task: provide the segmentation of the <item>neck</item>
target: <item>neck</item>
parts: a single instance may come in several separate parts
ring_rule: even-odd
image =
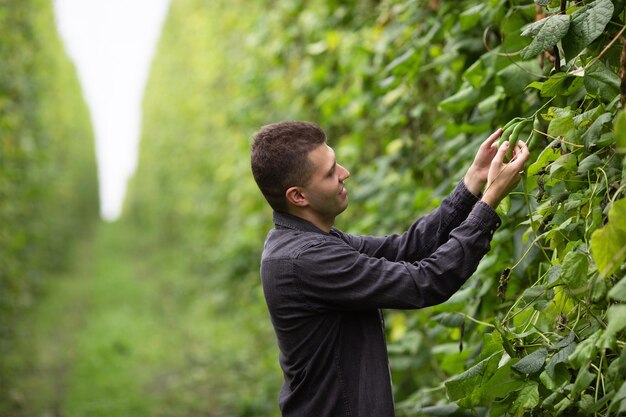
[[[331,219],[325,219],[321,218],[317,215],[307,210],[302,209],[298,210],[298,209],[291,208],[288,212],[293,215],[301,218],[311,223],[319,229],[327,233],[329,233],[334,223],[335,219],[334,217]]]

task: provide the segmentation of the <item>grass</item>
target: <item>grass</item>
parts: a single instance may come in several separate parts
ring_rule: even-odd
[[[12,369],[9,404],[0,405],[0,411],[12,416],[122,417],[164,416],[278,416],[276,400],[280,380],[274,339],[260,293],[247,304],[236,303],[237,309],[216,308],[211,300],[225,295],[211,283],[210,278],[189,273],[183,253],[175,248],[155,244],[151,239],[122,224],[101,223],[94,238],[85,242],[76,249],[72,270],[53,279],[46,293],[17,325],[15,347],[10,354]]]

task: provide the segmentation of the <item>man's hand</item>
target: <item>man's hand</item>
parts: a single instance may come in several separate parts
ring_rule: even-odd
[[[515,146],[512,159],[508,164],[503,163],[504,157],[510,145],[508,140],[501,145],[491,163],[488,172],[487,186],[481,199],[495,209],[503,198],[511,191],[513,190],[520,180],[524,165],[529,156],[529,151],[526,145],[523,141],[519,141]]]
[[[498,146],[496,141],[502,135],[502,129],[499,129],[483,142],[478,150],[474,160],[467,172],[464,178],[464,183],[467,189],[475,195],[478,195],[487,181],[492,161],[497,154]]]

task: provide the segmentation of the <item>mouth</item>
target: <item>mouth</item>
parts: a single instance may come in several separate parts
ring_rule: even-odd
[[[348,191],[346,187],[342,184],[340,189],[338,193],[340,195],[348,194],[347,193]]]

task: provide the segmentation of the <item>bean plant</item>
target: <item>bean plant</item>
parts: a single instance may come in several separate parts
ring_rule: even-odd
[[[308,119],[323,125],[340,161],[350,169],[350,208],[339,217],[336,225],[350,232],[378,234],[401,231],[416,217],[434,208],[464,175],[480,143],[497,128],[505,128],[501,140],[525,141],[532,151],[520,185],[497,209],[502,221],[489,251],[465,286],[444,304],[421,311],[387,311],[386,316],[391,370],[399,415],[571,416],[576,415],[611,416],[626,411],[626,352],[624,340],[626,321],[626,205],[625,192],[626,102],[626,13],[623,0],[461,0],[457,1],[423,0],[276,0],[254,3],[258,13],[245,13],[242,4],[216,2],[212,7],[198,0],[176,1],[163,39],[171,52],[176,39],[183,39],[189,59],[156,59],[160,69],[146,100],[148,126],[141,153],[162,156],[141,162],[126,212],[137,221],[158,224],[165,239],[187,242],[196,270],[218,278],[224,291],[241,301],[243,293],[262,303],[258,291],[258,259],[271,217],[242,162],[247,162],[249,138],[260,125],[282,119]],[[224,17],[217,24],[234,31],[227,44],[217,46],[199,30],[176,31],[186,19],[192,29],[216,15]],[[177,104],[172,124],[165,104],[180,93]],[[225,72],[209,56],[223,49]],[[157,88],[170,91],[159,100]],[[194,156],[181,165],[182,155]],[[205,119],[194,117],[204,110]]]

